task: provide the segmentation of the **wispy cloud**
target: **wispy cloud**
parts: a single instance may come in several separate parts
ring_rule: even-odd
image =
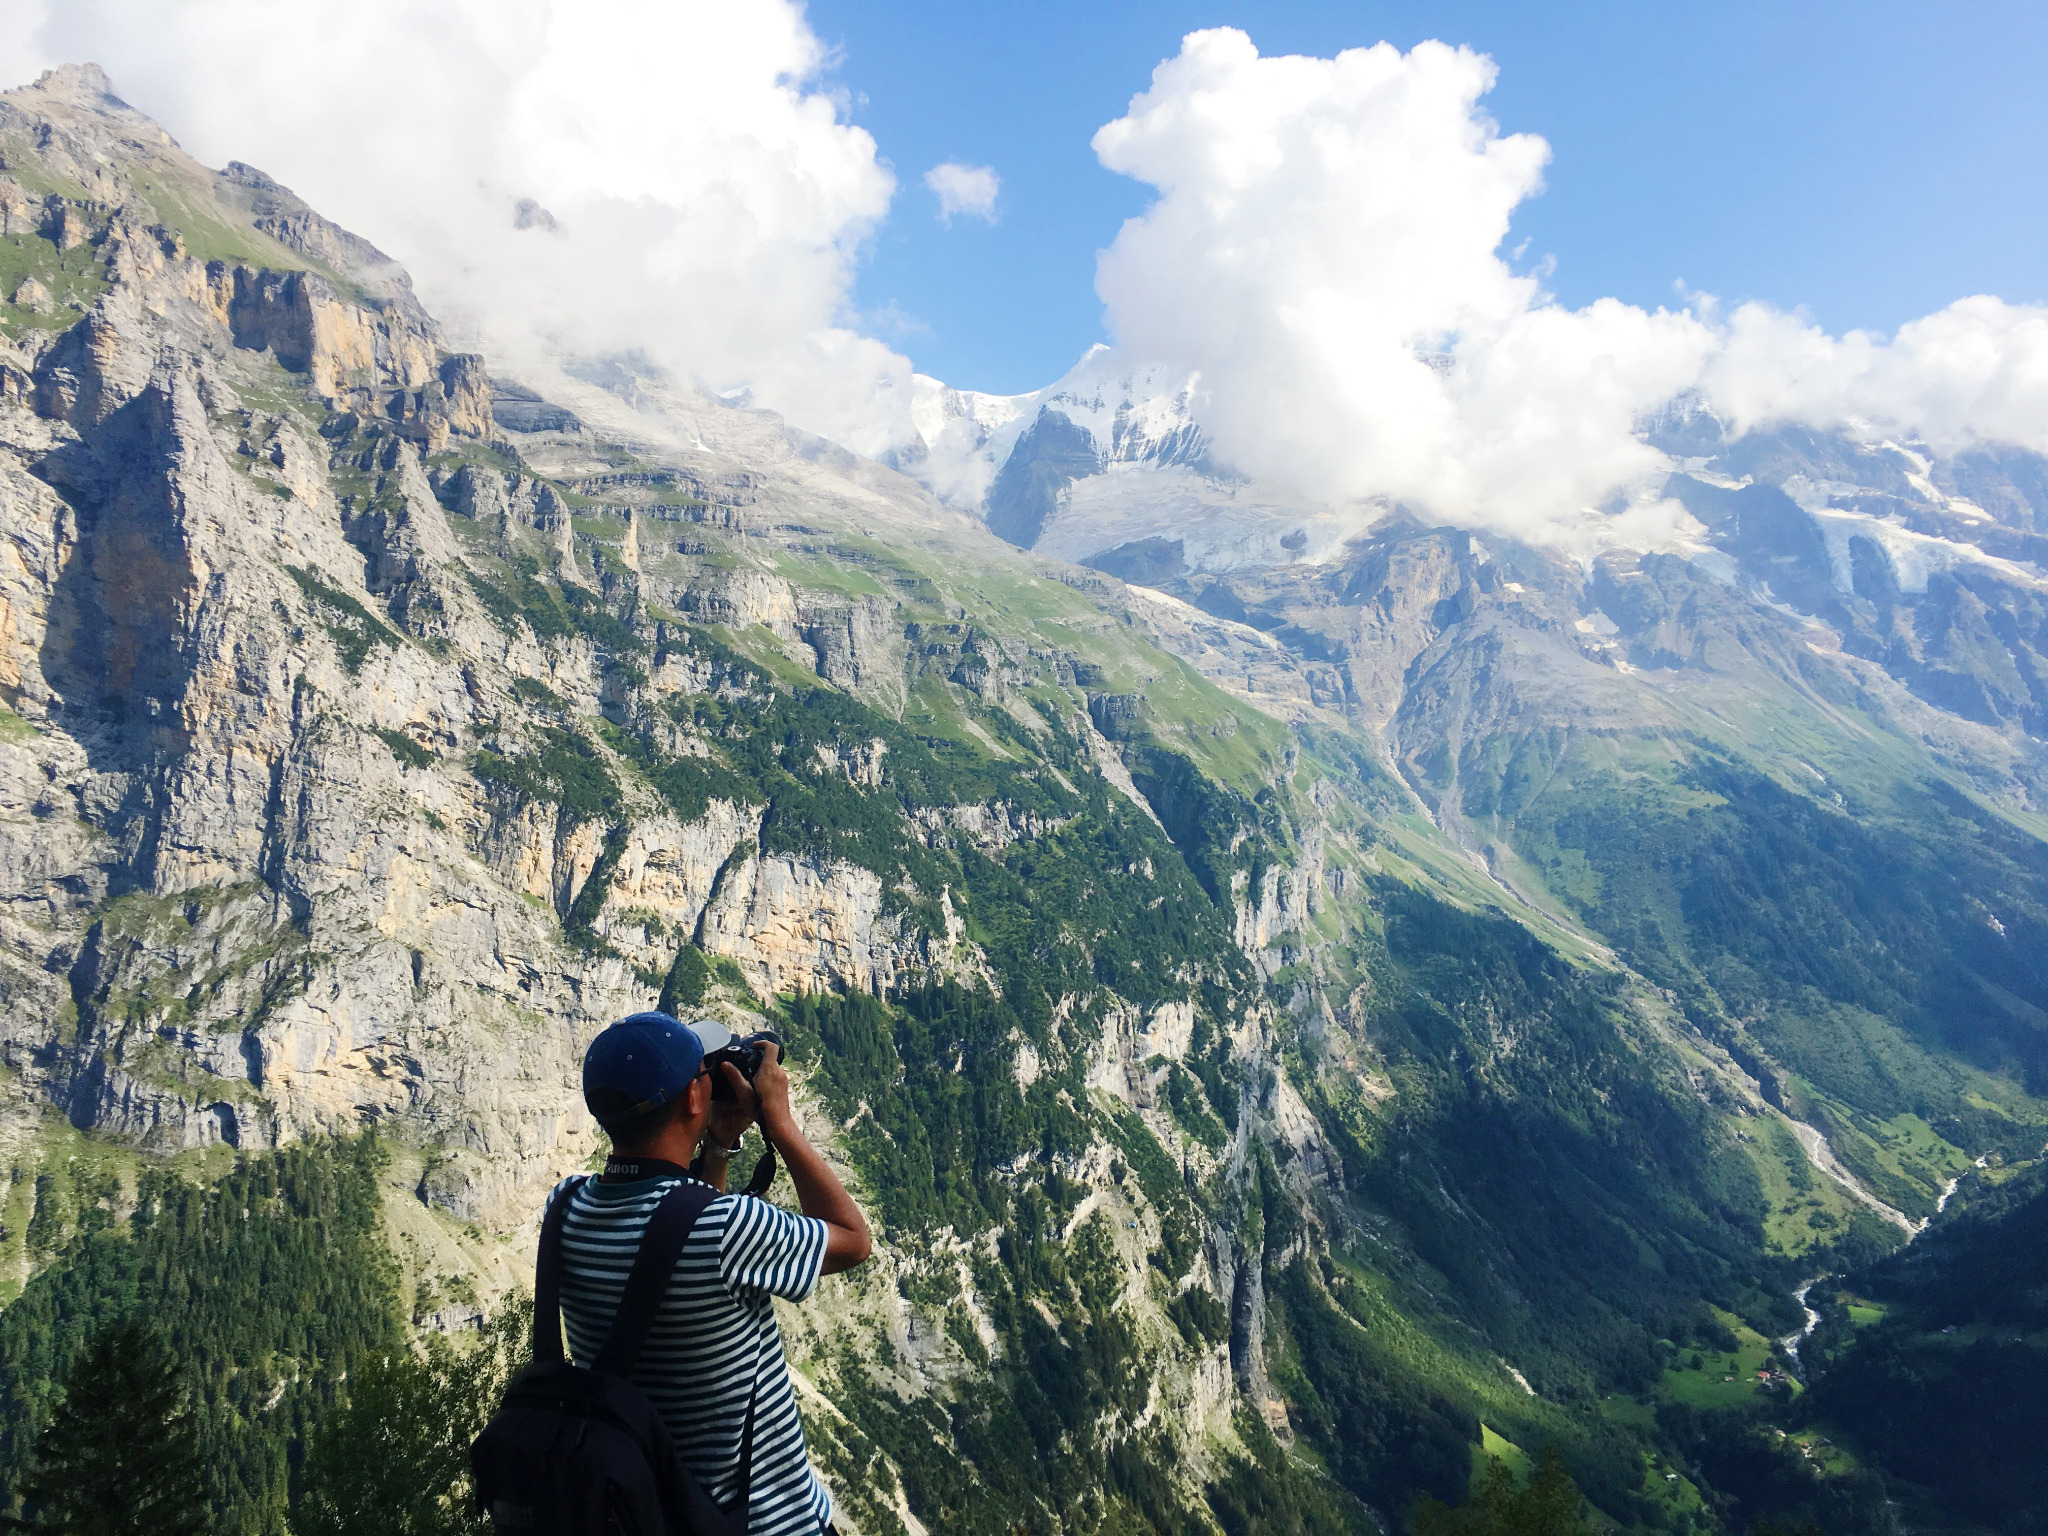
[[[932,328],[927,320],[903,308],[892,299],[878,307],[860,312],[858,320],[863,329],[873,333],[898,337],[930,335]]]
[[[1000,188],[1000,179],[994,169],[948,161],[933,167],[924,176],[925,185],[936,195],[939,207],[938,217],[949,224],[955,216],[969,216],[994,224],[997,216],[995,207]]]

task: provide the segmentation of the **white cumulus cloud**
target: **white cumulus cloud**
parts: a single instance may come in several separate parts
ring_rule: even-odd
[[[1800,318],[1755,303],[1737,308],[1722,329],[1722,346],[1704,374],[1702,386],[1723,415],[1740,428],[1786,420],[1822,427],[1845,423],[1881,434],[1922,437],[1939,451],[1950,452],[1980,441],[2000,441],[2048,452],[2048,307],[2012,304],[1979,294],[1900,327],[1891,339],[1856,331],[1836,339]]]
[[[827,55],[793,0],[361,0],[345,10],[262,0],[17,0],[0,41],[0,73],[22,82],[56,62],[99,61],[125,99],[159,119],[203,162],[251,161],[407,265],[429,307],[511,367],[561,356],[632,352],[719,390],[743,385],[802,424],[872,452],[900,435],[893,402],[909,392],[909,361],[849,327],[847,307],[859,246],[888,210],[895,184],[868,132],[841,121],[835,97],[817,83]]]
[[[932,167],[924,177],[925,186],[937,197],[940,219],[949,223],[956,215],[967,215],[993,223],[996,217],[995,205],[1001,181],[992,168],[948,161]]]
[[[1739,428],[1790,419],[1960,441],[1995,437],[2048,449],[2048,312],[1974,298],[1884,337],[1829,337],[1801,319],[1755,304],[1723,316],[1711,302],[1655,313],[1611,299],[1567,310],[1500,254],[1515,206],[1540,191],[1549,147],[1533,134],[1503,134],[1478,105],[1496,77],[1490,58],[1432,41],[1404,54],[1386,43],[1325,58],[1262,57],[1242,31],[1194,32],[1093,144],[1104,166],[1156,187],[1159,197],[1100,256],[1096,283],[1120,350],[1198,375],[1198,413],[1222,457],[1240,469],[1336,503],[1378,497],[1559,542],[1645,541],[1674,529],[1683,513],[1641,499],[1667,462],[1636,435],[1640,419],[1681,392],[1699,390]]]

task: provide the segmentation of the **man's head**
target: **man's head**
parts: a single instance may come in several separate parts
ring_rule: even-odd
[[[671,1128],[681,1126],[683,1134],[675,1139],[694,1145],[710,1112],[712,1083],[703,1066],[706,1054],[723,1046],[731,1036],[722,1026],[707,1020],[689,1026],[664,1013],[648,1012],[631,1015],[606,1028],[591,1044],[583,1064],[583,1089],[587,1106],[619,1150],[640,1151],[670,1137]]]

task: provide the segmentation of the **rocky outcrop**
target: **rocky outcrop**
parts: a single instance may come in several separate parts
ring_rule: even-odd
[[[316,392],[331,400],[341,397],[353,381],[366,380],[377,359],[373,337],[353,306],[344,306],[324,279],[307,272],[254,271],[241,265],[228,272],[223,265],[220,275],[229,287],[227,314],[235,345],[253,350],[270,350],[287,370],[308,374]],[[400,367],[411,359],[401,357]]]
[[[900,709],[904,697],[907,651],[904,629],[894,604],[873,595],[846,602],[808,601],[797,608],[791,624],[796,634],[815,653],[818,676],[835,685],[867,698],[892,713]]]
[[[451,354],[440,363],[438,374],[449,430],[456,435],[483,438],[492,435],[492,392],[483,357],[479,354]]]
[[[983,804],[913,808],[911,816],[929,841],[959,836],[986,855],[999,855],[1003,849],[1021,840],[1040,837],[1057,830],[1065,822],[1021,812],[1004,800]]]
[[[406,271],[367,240],[331,222],[261,170],[233,160],[216,175],[215,188],[233,206],[248,210],[250,227],[297,255],[303,256],[347,278],[373,298],[377,309],[396,312],[409,329],[430,339],[438,339],[435,323],[415,298]]]
[[[1254,884],[1251,871],[1238,871],[1233,889],[1236,942],[1248,955],[1259,955],[1273,947],[1283,935],[1302,931],[1322,908],[1325,886],[1325,826],[1312,820],[1303,823],[1301,855],[1290,863],[1265,865]]]
[[[754,571],[738,571],[701,584],[694,584],[677,594],[677,605],[688,617],[738,628],[756,624],[785,639],[796,639],[799,613],[798,597],[788,580]]]
[[[895,979],[901,925],[884,911],[880,876],[851,864],[748,852],[727,866],[698,928],[698,941],[707,952],[735,957],[761,992],[819,991],[848,984],[877,992]]]

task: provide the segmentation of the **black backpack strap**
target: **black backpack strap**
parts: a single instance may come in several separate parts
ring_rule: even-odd
[[[611,1327],[593,1367],[600,1372],[620,1376],[627,1375],[668,1286],[669,1278],[700,1215],[720,1194],[695,1180],[679,1180],[663,1197],[650,1216]]]
[[[562,1233],[570,1203],[589,1177],[583,1174],[566,1183],[547,1210],[537,1250],[534,1313],[533,1358],[536,1364],[560,1364],[563,1359],[562,1330],[559,1307]]]
[[[753,1389],[750,1395],[739,1454],[734,1513],[743,1524],[747,1521],[750,1509],[751,1493],[751,1470],[755,1424],[755,1414],[758,1398],[759,1368],[757,1360]]]

